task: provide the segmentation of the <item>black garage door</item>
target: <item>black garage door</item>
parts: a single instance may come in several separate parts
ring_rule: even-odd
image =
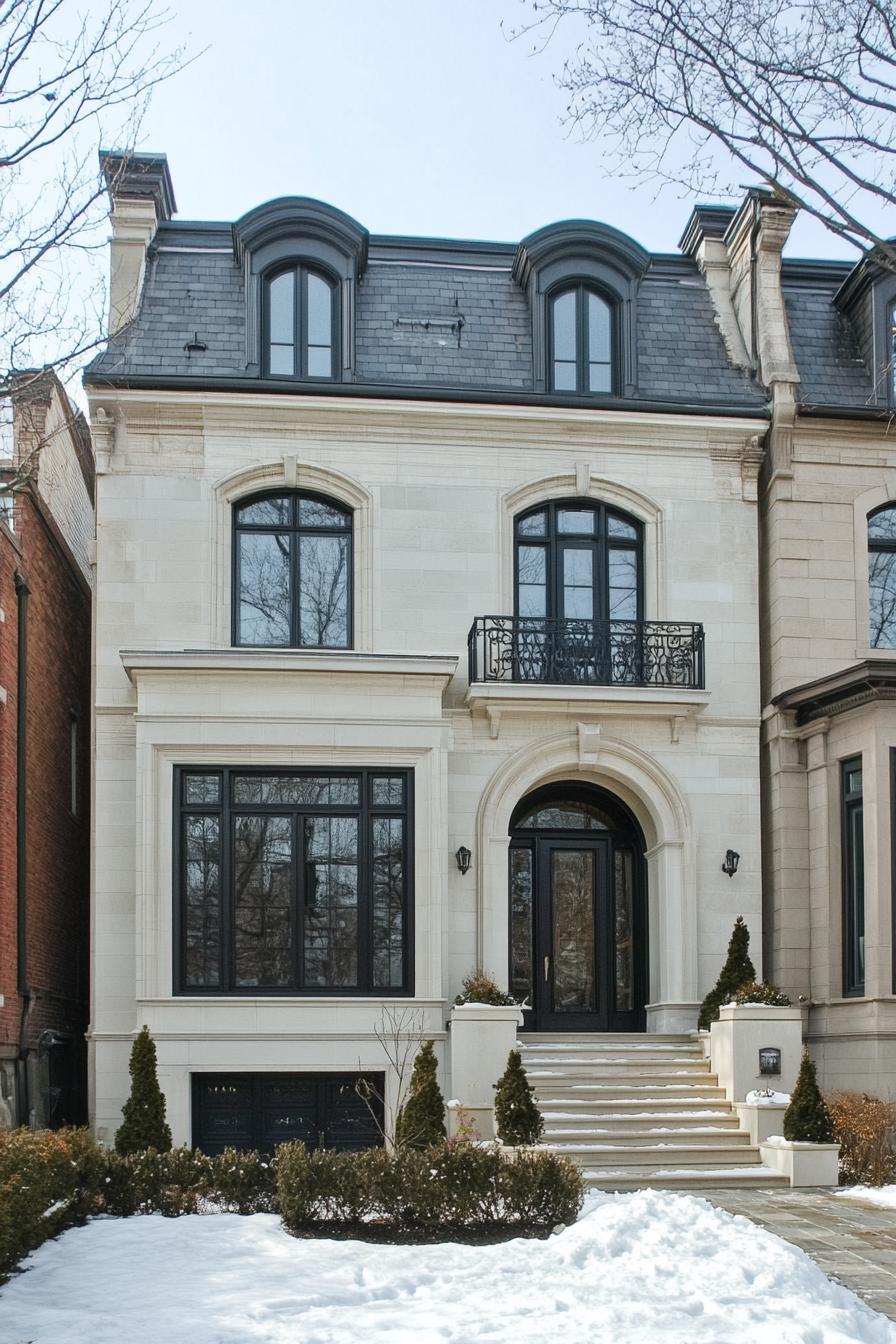
[[[381,1145],[382,1105],[371,1095],[370,1105],[359,1094],[357,1086],[362,1076],[355,1074],[194,1074],[192,1080],[193,1145],[211,1156],[230,1146],[269,1152],[286,1140],[302,1140],[310,1150],[323,1147],[345,1150],[356,1150]],[[363,1075],[380,1098],[383,1091],[383,1075]]]

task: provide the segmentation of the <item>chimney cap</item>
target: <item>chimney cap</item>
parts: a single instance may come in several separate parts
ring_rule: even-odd
[[[705,204],[698,204],[694,207],[678,245],[681,251],[692,257],[706,239],[722,239],[726,232],[736,212],[736,207],[727,205]]]
[[[166,154],[142,153],[101,149],[99,153],[100,164],[110,195],[114,201],[120,198],[151,198],[155,203],[158,221],[169,220],[176,211],[176,203]]]

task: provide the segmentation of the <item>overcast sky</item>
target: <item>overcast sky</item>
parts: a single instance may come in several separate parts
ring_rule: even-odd
[[[558,39],[538,56],[527,38],[509,42],[506,33],[526,14],[518,0],[171,0],[172,21],[162,34],[163,42],[186,43],[195,63],[158,89],[144,125],[140,148],[168,153],[180,218],[233,220],[246,210],[277,195],[305,194],[324,199],[352,214],[371,231],[515,241],[545,223],[568,217],[591,217],[619,227],[653,250],[674,251],[694,201],[669,187],[662,191],[603,176],[601,146],[569,137],[562,124],[565,99],[552,80],[565,49]],[[791,255],[855,255],[808,221],[796,230],[788,249]]]

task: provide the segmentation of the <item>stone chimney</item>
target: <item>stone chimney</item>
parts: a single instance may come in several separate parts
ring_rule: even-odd
[[[695,260],[706,280],[715,311],[716,322],[721,333],[729,359],[735,367],[750,368],[752,364],[733,305],[728,252],[724,241],[726,233],[736,213],[734,207],[706,205],[697,205],[694,209],[679,243],[680,249]]]
[[[112,201],[112,227],[108,332],[111,337],[133,320],[139,308],[145,275],[147,250],[160,222],[171,218],[177,207],[165,154],[127,153],[100,150],[100,163]]]
[[[770,192],[753,188],[733,217],[724,237],[730,269],[732,302],[744,340],[760,381],[773,392],[776,383],[797,384],[799,376],[792,354],[781,282],[781,255],[796,215],[794,208],[774,198]]]

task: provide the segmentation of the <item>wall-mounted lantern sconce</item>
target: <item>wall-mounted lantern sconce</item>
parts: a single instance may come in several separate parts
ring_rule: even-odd
[[[740,856],[737,852],[729,848],[726,852],[725,859],[722,865],[722,871],[731,878],[737,872]]]
[[[759,1049],[759,1067],[760,1075],[781,1075],[781,1049],[774,1047],[764,1047]]]
[[[471,862],[471,851],[464,846],[460,846],[456,852],[456,860],[458,869],[463,876],[469,871]]]

